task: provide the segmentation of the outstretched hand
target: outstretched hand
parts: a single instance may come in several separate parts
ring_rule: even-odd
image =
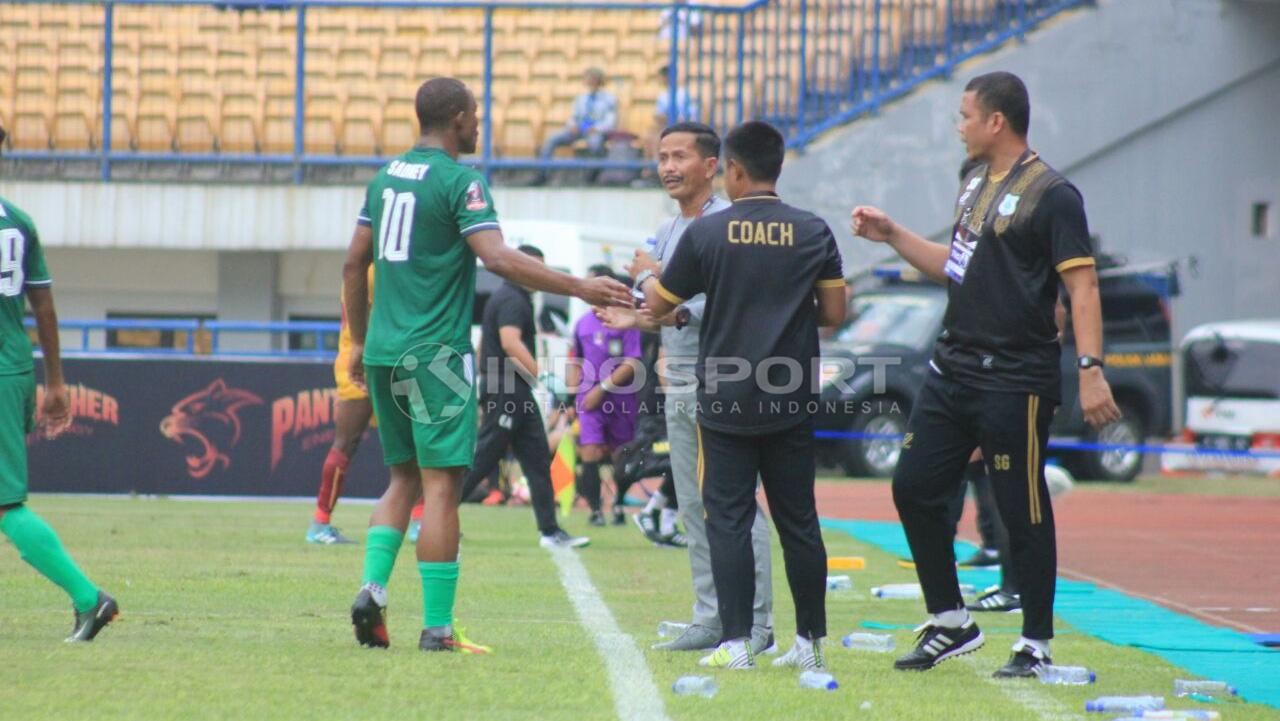
[[[585,279],[577,296],[592,306],[607,307],[612,306],[631,307],[633,302],[630,290],[622,282],[604,275]]]

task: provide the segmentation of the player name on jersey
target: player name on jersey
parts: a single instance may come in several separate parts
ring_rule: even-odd
[[[387,174],[394,177],[410,180],[419,181],[423,179],[429,171],[430,164],[414,164],[408,163],[398,160],[392,160],[387,168]]]
[[[764,222],[744,220],[735,220],[728,223],[727,232],[728,242],[734,244],[784,246],[794,246],[794,224],[787,222]]]

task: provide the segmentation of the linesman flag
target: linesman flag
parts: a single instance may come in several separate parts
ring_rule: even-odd
[[[576,427],[563,432],[551,464],[551,476],[555,498],[559,502],[561,517],[566,517],[570,514],[576,495],[576,454],[575,447]]]

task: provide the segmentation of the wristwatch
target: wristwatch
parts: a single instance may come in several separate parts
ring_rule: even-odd
[[[1105,363],[1102,359],[1092,356],[1087,355],[1078,357],[1077,365],[1079,369],[1083,370],[1096,367],[1101,368],[1105,367]]]

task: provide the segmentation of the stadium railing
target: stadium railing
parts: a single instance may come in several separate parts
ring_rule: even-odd
[[[15,149],[5,155],[18,160],[96,161],[103,181],[111,180],[113,163],[170,163],[291,167],[294,182],[303,182],[308,168],[320,166],[378,166],[413,137],[411,128],[400,127],[394,143],[384,133],[369,146],[379,152],[348,152],[337,139],[328,153],[308,141],[308,123],[327,113],[343,114],[348,99],[340,67],[328,83],[337,89],[331,103],[315,103],[307,83],[320,84],[308,64],[311,53],[328,64],[350,44],[355,53],[368,34],[325,33],[325,18],[308,24],[308,17],[350,9],[386,14],[393,33],[398,11],[432,11],[445,21],[464,14],[479,19],[462,34],[480,50],[478,68],[474,56],[452,53],[436,64],[423,67],[427,51],[408,74],[451,73],[476,80],[482,111],[482,146],[471,162],[485,170],[643,168],[647,160],[546,160],[495,153],[495,116],[503,113],[529,71],[515,66],[539,62],[524,45],[530,39],[553,46],[566,30],[590,38],[597,15],[647,17],[658,30],[642,53],[628,55],[619,84],[638,87],[656,80],[651,62],[664,60],[669,69],[668,107],[688,108],[688,115],[723,129],[752,117],[767,120],[782,128],[791,148],[803,149],[821,133],[869,112],[931,78],[949,76],[959,62],[1021,36],[1052,15],[1096,0],[754,0],[742,5],[677,2],[497,2],[477,0],[120,0],[75,3],[40,0],[3,0],[2,6],[36,5],[102,12],[85,25],[101,31],[100,83],[62,110],[45,110],[45,124],[57,126],[57,114],[89,106],[88,149],[59,150],[50,133],[49,149]],[[259,127],[246,152],[245,143],[204,141],[190,144],[203,150],[184,151],[175,128],[169,150],[121,146],[111,136],[128,128],[113,104],[116,34],[135,32],[129,51],[142,58],[140,73],[166,40],[172,53],[180,53],[175,39],[137,40],[136,13],[177,13],[198,6],[250,13],[292,14],[291,22],[274,25],[275,44],[272,59],[231,69],[249,83],[292,83],[292,98],[275,96],[293,108],[277,107],[272,130]],[[608,49],[584,49],[572,62],[584,66],[596,58],[621,57],[617,42],[635,44],[635,35],[613,36]],[[521,35],[520,17],[537,13],[549,18],[539,35]],[[563,113],[572,75],[560,67],[556,102]],[[158,109],[176,127],[175,112],[184,112],[193,123],[216,102],[184,111]],[[22,95],[24,68],[12,61],[15,92]],[[546,134],[553,108],[537,110],[547,121],[529,126]],[[164,92],[154,89],[143,102],[164,103]],[[647,109],[648,97],[640,91],[630,104]],[[194,25],[183,33],[221,32]],[[424,45],[438,40],[424,30]],[[19,40],[9,48],[17,61]],[[689,95],[687,105],[677,95],[682,89]],[[131,92],[148,95],[146,86]]]
[[[225,321],[194,319],[141,319],[124,318],[101,320],[58,320],[61,333],[79,333],[79,345],[63,345],[62,352],[73,355],[81,353],[178,356],[222,356],[267,357],[276,356],[330,358],[334,356],[341,325],[337,322],[315,321]],[[176,339],[172,344],[157,343],[150,345],[109,343],[110,334],[122,332],[139,334],[148,333],[172,333]],[[268,341],[262,350],[244,350],[228,347],[223,334],[266,336]],[[290,337],[300,339],[305,348],[290,348]],[[24,325],[30,329],[35,327],[34,319],[27,318]]]

